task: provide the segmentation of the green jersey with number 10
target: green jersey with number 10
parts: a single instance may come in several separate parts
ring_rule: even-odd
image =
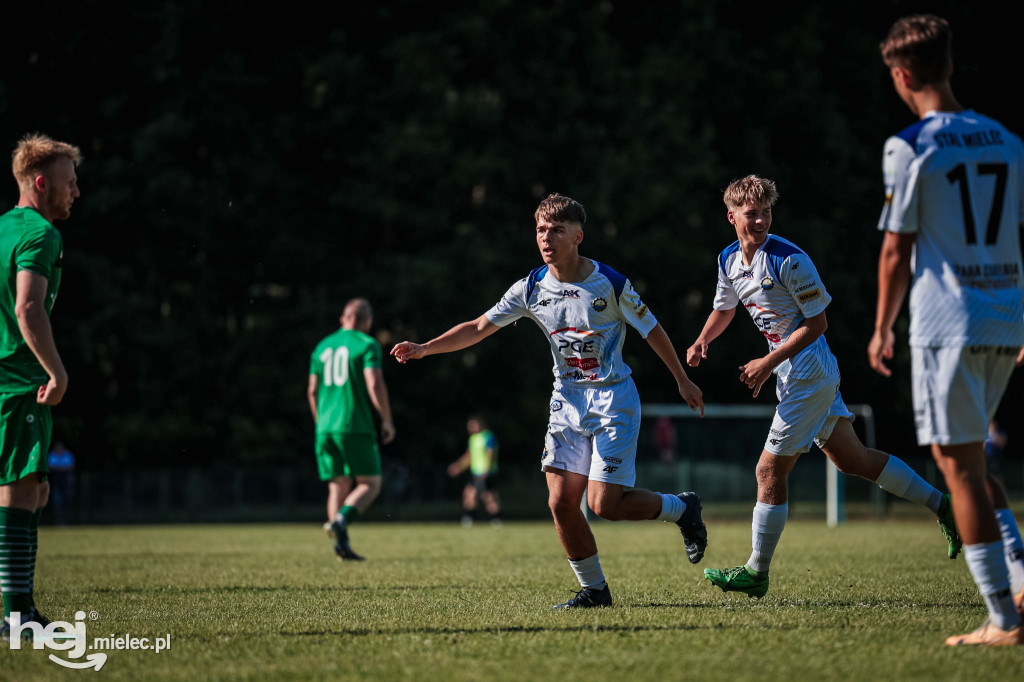
[[[363,370],[382,367],[382,351],[375,339],[357,330],[340,329],[320,342],[311,355],[310,374],[317,376],[318,391],[317,396],[317,433],[328,433],[376,434],[372,407]]]

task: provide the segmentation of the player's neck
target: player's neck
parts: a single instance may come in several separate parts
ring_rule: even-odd
[[[925,88],[913,94],[913,106],[914,112],[919,118],[923,118],[929,113],[934,111],[949,112],[958,112],[964,109],[956,99],[947,83],[936,86]]]
[[[743,262],[743,266],[748,267],[753,263],[754,256],[759,249],[765,245],[768,239],[767,235],[764,240],[760,242],[754,242],[753,240],[741,241],[740,244],[740,251],[742,255]]]
[[[594,265],[591,260],[576,253],[573,257],[567,258],[565,263],[550,263],[548,267],[550,272],[554,278],[560,282],[567,283],[578,283],[584,281],[594,270]]]
[[[44,201],[39,196],[22,192],[18,203],[16,207],[23,208],[30,208],[34,210],[48,222],[52,224],[49,214]]]

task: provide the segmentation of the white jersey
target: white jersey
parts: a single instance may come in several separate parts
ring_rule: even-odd
[[[627,278],[603,264],[593,261],[595,267],[593,272],[581,283],[564,283],[557,280],[545,266],[533,270],[530,275],[512,285],[499,302],[485,314],[488,320],[499,326],[505,326],[522,317],[528,317],[538,324],[548,338],[554,361],[553,373],[555,388],[565,385],[589,386],[613,384],[628,378],[632,372],[622,359],[622,349],[627,323],[639,331],[644,338],[657,326],[657,320],[640,298]]]
[[[912,263],[914,278],[910,298],[910,345],[920,347],[965,346],[1019,346],[1024,344],[1024,278],[1018,225],[1024,221],[1024,146],[1019,138],[997,122],[970,110],[955,113],[934,112],[886,141],[883,160],[886,200],[878,226],[879,230],[917,234]]]
[[[744,264],[739,242],[735,242],[720,253],[717,291],[713,307],[717,310],[731,310],[741,304],[747,309],[759,331],[766,337],[771,351],[783,344],[805,319],[822,313],[832,300],[809,256],[788,240],[769,234],[764,244],[759,247],[749,265]],[[781,379],[822,379],[839,377],[838,365],[822,334],[815,341],[791,358],[779,364],[774,371]]]

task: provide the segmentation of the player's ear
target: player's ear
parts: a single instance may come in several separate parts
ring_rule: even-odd
[[[44,174],[40,174],[35,176],[34,181],[34,187],[38,192],[43,193],[46,191],[47,180]]]
[[[734,215],[732,210],[731,209],[727,211],[727,218],[728,222],[734,225],[735,225],[735,220]]]
[[[582,227],[577,229],[576,234],[574,238],[574,245],[579,246],[583,239],[584,233]]]
[[[909,69],[898,65],[891,67],[890,71],[893,81],[898,83],[905,88],[909,88],[913,82],[913,75]]]

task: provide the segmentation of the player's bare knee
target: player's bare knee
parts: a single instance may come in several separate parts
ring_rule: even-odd
[[[548,506],[555,518],[564,518],[568,516],[581,513],[579,500],[573,500],[563,495],[552,493],[548,499]]]

